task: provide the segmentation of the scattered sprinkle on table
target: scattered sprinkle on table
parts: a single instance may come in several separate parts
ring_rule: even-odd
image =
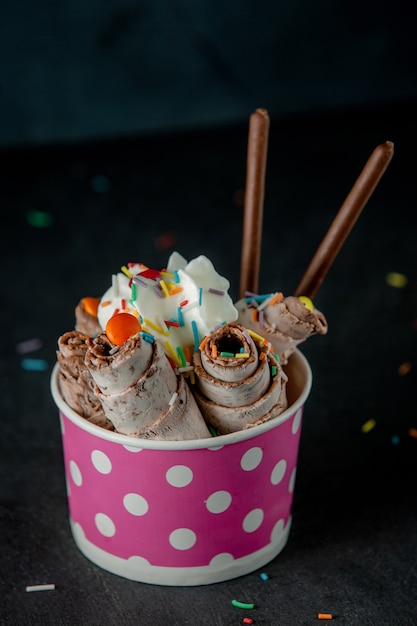
[[[260,574],[260,578],[264,581],[268,580],[269,579],[269,575],[265,572],[263,572]]]
[[[55,584],[51,583],[53,584],[44,584],[32,585],[26,586],[26,592],[45,591],[55,590]]]
[[[389,272],[386,276],[386,280],[387,284],[393,287],[398,288],[404,288],[408,283],[408,279],[404,274],[397,272]]]
[[[244,617],[246,618],[243,618],[242,622],[245,624],[249,624],[249,625],[253,624],[253,619],[248,617]]]
[[[332,614],[328,613],[319,613],[318,615],[318,619],[321,620],[329,620],[333,619],[333,618]]]
[[[34,210],[30,210],[26,212],[26,220],[30,226],[38,228],[46,228],[50,226],[53,222],[53,217],[50,213],[42,211]]]
[[[409,373],[411,369],[412,365],[410,361],[405,361],[407,362],[403,362],[398,368],[398,374],[401,376],[403,376]]]
[[[91,188],[97,193],[105,193],[109,191],[111,187],[111,183],[109,179],[105,176],[100,174],[96,174],[98,175],[93,176],[90,182]]]
[[[35,351],[41,348],[43,344],[42,340],[38,338],[35,338],[20,342],[15,346],[17,354],[23,354]]]
[[[244,609],[253,609],[254,607],[254,603],[251,603],[241,602],[237,600],[233,599],[231,602],[233,606]]]
[[[174,246],[177,240],[177,236],[175,232],[167,232],[155,238],[155,247],[159,250],[166,250]]]
[[[43,371],[47,370],[48,366],[48,362],[44,359],[24,358],[21,362],[21,366],[24,370],[33,371]]]
[[[371,431],[376,425],[376,421],[375,419],[371,419],[361,425],[361,430],[363,433],[367,433]]]

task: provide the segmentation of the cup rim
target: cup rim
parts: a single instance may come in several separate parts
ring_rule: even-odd
[[[306,358],[297,348],[290,359],[298,361],[298,366],[304,369],[305,384],[296,400],[281,414],[259,425],[247,429],[208,438],[184,440],[150,440],[126,435],[105,429],[88,421],[73,410],[63,399],[58,387],[58,377],[59,365],[55,362],[50,379],[50,388],[53,399],[60,411],[73,423],[88,433],[101,439],[128,447],[139,449],[168,450],[190,450],[208,448],[213,449],[254,438],[278,426],[299,410],[304,405],[312,387],[312,370]]]

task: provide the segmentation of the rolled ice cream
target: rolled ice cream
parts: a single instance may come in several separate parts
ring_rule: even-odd
[[[273,347],[275,353],[279,355],[281,364],[286,364],[298,345],[313,335],[325,335],[328,330],[327,320],[321,311],[317,310],[309,298],[292,296],[284,297],[281,292],[258,296],[253,293],[239,300],[235,305],[238,311],[237,321],[245,327],[259,334],[269,341]]]

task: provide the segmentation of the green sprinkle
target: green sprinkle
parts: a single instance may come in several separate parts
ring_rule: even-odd
[[[41,228],[45,228],[50,226],[53,222],[53,217],[50,213],[42,211],[35,210],[31,210],[26,212],[26,219],[29,224],[34,227]]]
[[[254,607],[254,603],[247,603],[241,602],[237,600],[232,600],[231,602],[233,606],[244,609],[253,609]]]
[[[179,356],[181,362],[181,366],[184,367],[188,364],[187,363],[185,355],[181,346],[177,346],[176,350]]]
[[[223,357],[228,357],[230,358],[235,356],[235,354],[230,352],[228,352],[222,351],[224,352],[220,352],[220,356]]]
[[[134,282],[132,282],[131,289],[131,301],[134,302],[136,301],[137,297],[136,287],[136,283]]]
[[[274,364],[271,368],[271,372],[272,376],[275,376],[277,372],[277,368]]]
[[[218,435],[218,434],[215,428],[210,424],[208,424],[208,427],[210,432],[213,437],[217,437]]]

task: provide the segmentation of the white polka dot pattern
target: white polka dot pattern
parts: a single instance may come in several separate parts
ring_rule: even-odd
[[[85,431],[64,416],[62,429],[70,511],[73,523],[80,527],[87,541],[103,552],[130,563],[143,563],[150,567],[222,567],[262,550],[271,544],[280,542],[289,524],[294,487],[302,413],[301,409],[274,428],[248,439],[210,449],[158,450],[119,444]]]
[[[111,472],[112,466],[111,462],[108,456],[99,450],[93,450],[91,457],[92,462],[97,471],[103,474],[107,474]]]
[[[207,510],[211,512],[216,514],[221,513],[227,510],[230,505],[232,501],[232,497],[230,493],[226,491],[218,491],[210,495],[206,502]]]

